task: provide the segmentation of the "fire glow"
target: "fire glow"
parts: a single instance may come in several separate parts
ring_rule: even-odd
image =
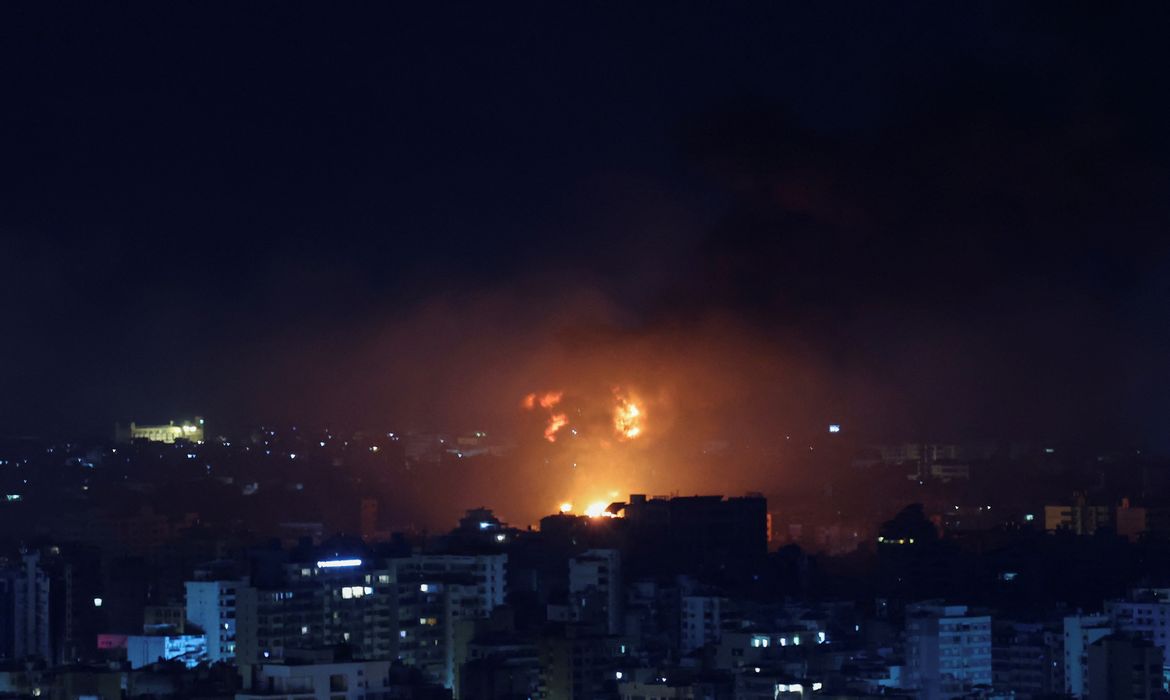
[[[615,517],[615,515],[607,510],[608,504],[602,501],[589,504],[584,513],[588,517],[592,518],[607,517]]]
[[[522,407],[527,410],[533,410],[538,406],[550,413],[544,432],[545,439],[549,442],[556,442],[558,432],[568,424],[568,418],[566,414],[561,412],[553,413],[552,409],[559,404],[563,396],[563,392],[557,391],[549,391],[541,394],[533,393],[526,395],[521,403]]]
[[[596,501],[589,504],[583,512],[583,515],[590,518],[617,517],[617,515],[608,510],[609,504],[604,501]],[[561,503],[558,510],[562,514],[571,514],[573,510],[573,504],[568,501]]]
[[[565,413],[557,413],[550,416],[548,423],[544,431],[544,438],[550,442],[556,442],[556,433],[568,424],[568,419]]]
[[[638,438],[643,432],[644,413],[637,403],[623,395],[616,388],[614,392],[617,403],[614,412],[614,427],[620,438],[628,440]]]

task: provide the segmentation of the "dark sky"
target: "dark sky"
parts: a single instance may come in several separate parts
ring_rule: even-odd
[[[1167,17],[1136,6],[1082,10],[1060,3],[720,3],[716,4],[402,3],[362,6],[296,3],[6,4],[0,11],[0,434],[106,433],[115,420],[161,420],[199,413],[222,425],[272,420],[333,421],[457,429],[508,426],[519,393],[568,378],[579,361],[596,383],[642,381],[648,390],[703,384],[736,387],[719,406],[676,406],[677,414],[743,404],[756,431],[841,418],[873,435],[934,438],[989,436],[1085,437],[1162,444],[1170,416],[1168,230],[1170,214]]]

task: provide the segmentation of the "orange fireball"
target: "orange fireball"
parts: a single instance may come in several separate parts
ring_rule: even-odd
[[[568,424],[568,419],[566,414],[562,413],[558,413],[550,416],[548,424],[544,431],[544,438],[550,442],[555,442],[557,432]]]
[[[624,396],[620,392],[614,391],[617,403],[614,412],[614,427],[620,438],[625,439],[635,439],[643,433],[645,416],[644,412],[636,402]]]

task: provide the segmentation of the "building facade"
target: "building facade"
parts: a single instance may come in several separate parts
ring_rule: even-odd
[[[189,581],[185,583],[186,591],[186,612],[187,620],[199,626],[204,632],[207,642],[207,656],[211,663],[233,660],[236,656],[237,632],[236,605],[238,591],[242,584],[238,581]]]
[[[993,682],[991,644],[991,616],[972,614],[964,605],[946,605],[935,601],[907,606],[905,640],[908,686],[917,691],[923,700],[948,700],[965,695],[980,687],[990,688]]]

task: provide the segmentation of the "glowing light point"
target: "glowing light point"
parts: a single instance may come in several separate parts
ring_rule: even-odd
[[[559,511],[562,513],[569,513],[572,511],[573,507],[572,503],[568,502],[562,502],[559,507]]]

